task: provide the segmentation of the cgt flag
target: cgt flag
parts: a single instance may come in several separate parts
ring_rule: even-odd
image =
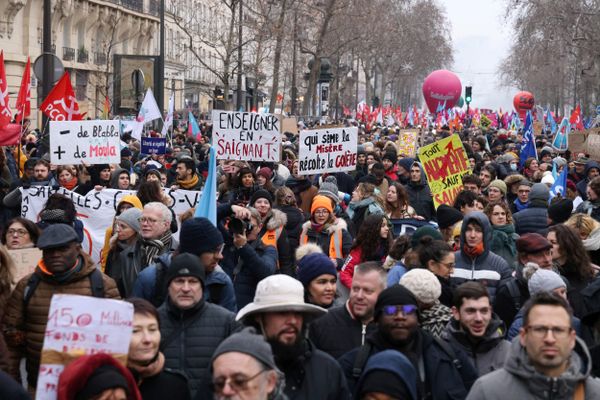
[[[70,80],[69,72],[65,72],[59,81],[51,91],[40,107],[43,112],[53,121],[77,121],[83,119],[83,115],[79,112],[79,108]]]
[[[524,167],[526,160],[531,157],[537,159],[537,153],[535,145],[535,139],[533,133],[533,125],[531,111],[528,111],[526,117],[525,121],[525,125],[523,129],[523,137],[521,145],[520,160],[520,166]]]

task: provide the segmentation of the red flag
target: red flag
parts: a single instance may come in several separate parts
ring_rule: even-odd
[[[4,62],[3,51],[0,51],[0,127],[6,126],[11,120],[12,116],[12,112],[10,108],[7,83]]]
[[[585,129],[584,128],[583,121],[581,117],[581,109],[579,104],[578,104],[571,114],[569,121],[572,126],[573,124],[575,129],[580,131]]]
[[[77,103],[68,72],[65,73],[49,94],[40,107],[43,112],[53,121],[70,121],[81,120],[84,118],[79,111],[78,103]]]
[[[0,128],[0,146],[10,146],[19,144],[21,129],[21,124],[12,124],[10,123],[5,126]]]
[[[23,119],[29,117],[31,112],[30,102],[31,96],[31,90],[30,63],[30,58],[28,57],[27,63],[23,75],[22,80],[17,99],[16,106],[17,115],[16,118],[16,123],[20,123]]]

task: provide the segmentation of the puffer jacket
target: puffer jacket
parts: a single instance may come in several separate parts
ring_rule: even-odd
[[[577,339],[576,345],[571,354],[571,358],[567,370],[557,378],[551,378],[537,372],[528,360],[526,350],[521,344],[517,337],[512,342],[503,368],[479,378],[473,386],[466,400],[491,400],[522,399],[543,400],[547,399],[560,400],[572,400],[577,386],[580,382],[585,382],[585,400],[600,399],[600,380],[591,376],[592,362],[589,352],[583,341]]]
[[[512,215],[516,233],[519,235],[523,235],[527,233],[539,233],[544,236],[548,227],[548,209],[547,211],[548,204],[542,200],[536,200],[538,199],[530,201],[529,207]]]
[[[455,269],[451,278],[451,282],[454,287],[471,280],[478,281],[484,284],[487,288],[490,295],[490,301],[493,302],[497,289],[501,283],[511,277],[512,271],[507,262],[490,250],[490,244],[492,237],[492,228],[486,215],[480,212],[473,212],[466,215],[463,221],[460,237],[460,249],[455,253],[456,259]],[[483,236],[484,252],[479,256],[474,259],[472,259],[462,251],[466,243],[466,233],[467,227],[471,221],[474,221],[483,228]]]
[[[34,273],[41,274],[41,279],[28,304],[27,310],[24,310],[24,292],[31,274],[27,275],[18,282],[9,300],[3,321],[5,338],[9,349],[10,359],[8,372],[20,382],[20,374],[19,365],[21,357],[26,357],[26,366],[29,386],[36,387],[40,358],[52,295],[57,294],[86,295],[91,297],[92,291],[89,275],[97,268],[90,256],[82,251],[81,256],[84,264],[80,271],[75,273],[64,283],[55,283],[37,267]],[[118,299],[119,295],[116,284],[113,279],[103,274],[104,291],[105,297]]]
[[[287,215],[281,211],[276,209],[272,209],[263,224],[263,228],[259,234],[259,239],[264,240],[266,235],[272,235],[276,234],[276,231],[281,230],[276,242],[276,248],[278,256],[278,270],[282,273],[292,276],[294,275],[293,264],[293,254],[290,245],[285,227],[287,223]]]
[[[448,342],[452,347],[460,349],[466,353],[475,369],[478,371],[478,375],[482,376],[503,367],[505,358],[510,348],[510,343],[503,339],[506,331],[503,321],[496,317],[490,321],[484,336],[475,342],[470,340],[469,336],[461,327],[459,321],[452,319],[448,324],[441,337]]]
[[[193,398],[197,390],[207,390],[209,381],[208,370],[213,352],[223,340],[241,328],[240,324],[235,321],[235,314],[221,307],[202,301],[192,308],[185,310],[179,309],[168,299],[158,310],[161,323],[160,329],[161,333],[161,350],[165,357],[165,367],[181,371],[186,375]]]
[[[314,243],[321,247],[323,253],[333,259],[335,256],[338,270],[343,266],[345,258],[348,256],[352,245],[352,238],[348,232],[346,223],[342,218],[337,218],[335,222],[319,232],[313,229],[310,220],[304,223],[302,227],[302,231],[300,237],[300,245],[308,243]],[[330,254],[330,246],[333,235],[341,233],[342,239],[341,248],[342,246],[342,254]]]

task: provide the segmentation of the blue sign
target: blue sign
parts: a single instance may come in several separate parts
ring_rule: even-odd
[[[141,154],[165,154],[166,150],[166,138],[142,137],[141,142]]]

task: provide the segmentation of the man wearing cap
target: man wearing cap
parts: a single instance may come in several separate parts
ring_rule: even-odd
[[[407,356],[417,373],[417,398],[438,400],[450,398],[449,394],[458,399],[466,397],[470,386],[477,377],[477,373],[471,365],[466,355],[461,351],[455,351],[448,345],[440,339],[436,339],[419,327],[419,311],[417,299],[408,289],[400,285],[396,284],[382,291],[378,298],[375,308],[375,321],[377,325],[377,329],[367,337],[366,343],[362,346],[347,353],[338,360],[352,389],[356,383],[371,356],[385,350],[396,350]]]
[[[549,189],[547,185],[542,183],[535,183],[531,188],[529,195],[529,205],[524,209],[513,214],[513,219],[516,233],[520,235],[533,232],[542,233],[546,230],[548,226],[547,222],[548,214]]]
[[[212,385],[215,400],[223,400],[230,399],[237,395],[239,398],[257,400],[285,400],[286,398],[283,392],[284,376],[277,367],[271,347],[266,341],[263,336],[259,334],[252,328],[247,328],[230,336],[219,345],[213,354],[211,363]]]
[[[43,254],[33,273],[26,276],[18,282],[8,302],[3,320],[4,334],[9,349],[10,365],[8,372],[20,382],[19,362],[22,357],[26,358],[27,379],[30,387],[36,388],[40,358],[52,295],[56,293],[112,298],[120,298],[115,281],[103,274],[90,257],[82,250],[77,234],[73,228],[64,224],[53,224],[44,230],[38,240],[37,247],[42,250]]]
[[[323,308],[305,303],[303,286],[299,281],[286,275],[279,274],[268,277],[258,283],[254,300],[239,311],[236,319],[256,328],[266,339],[273,350],[276,365],[285,375],[285,393],[290,400],[311,399],[347,399],[351,397],[342,371],[336,361],[329,355],[317,349],[311,341],[305,337],[307,326],[311,320],[326,313]]]
[[[527,278],[523,275],[527,275],[527,270],[537,267],[544,269],[552,269],[552,244],[543,236],[537,233],[527,233],[516,240],[516,243],[518,263],[513,277],[505,281],[498,289],[496,298],[494,301],[494,310],[507,326],[511,325],[516,314],[530,296],[527,285]],[[528,263],[532,263],[536,266],[527,266]]]
[[[569,171],[568,178],[570,180],[577,184],[579,182],[585,178],[585,167],[589,160],[588,158],[581,155],[573,162],[574,168]]]
[[[205,280],[206,281],[205,269],[197,255],[185,253],[174,256],[166,275],[168,293],[166,302],[159,308],[161,339],[160,348],[165,357],[165,367],[182,371],[188,378],[192,397],[198,392],[206,393],[208,386],[209,375],[208,370],[213,352],[223,340],[239,329],[239,324],[235,322],[235,314],[219,306],[204,301]]]

